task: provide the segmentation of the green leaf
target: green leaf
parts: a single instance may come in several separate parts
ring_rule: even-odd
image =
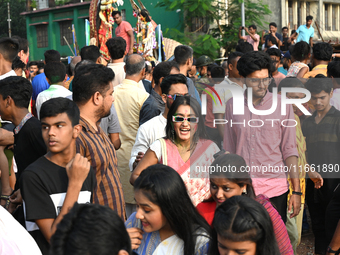
[[[212,38],[210,35],[205,35],[202,41],[203,41],[203,42],[207,40],[211,37]]]
[[[170,9],[174,9],[176,7],[177,3],[177,1],[176,0],[173,2],[172,3],[169,8]]]
[[[197,10],[198,5],[196,2],[195,4],[190,7],[189,10],[191,12],[193,12],[196,8]]]

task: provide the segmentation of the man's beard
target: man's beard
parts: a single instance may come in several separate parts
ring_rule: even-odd
[[[105,111],[105,109],[104,104],[103,104],[100,109],[99,108],[96,112],[96,117],[97,115],[100,119],[103,118],[108,117],[111,113],[111,108],[107,111]]]

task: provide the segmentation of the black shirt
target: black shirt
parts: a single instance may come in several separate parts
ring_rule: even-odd
[[[265,41],[265,48],[268,48],[268,42],[270,35],[267,35]],[[282,35],[278,33],[275,33],[275,35],[282,43]]]
[[[31,164],[39,158],[45,154],[46,154],[47,150],[46,146],[42,137],[42,130],[40,121],[36,117],[31,117],[22,127],[18,133],[14,135],[14,155],[18,170],[17,175],[17,180],[20,180],[21,175],[24,170]],[[19,189],[19,181],[17,181],[15,189]]]
[[[142,107],[140,112],[139,123],[140,126],[146,122],[154,117],[159,115],[164,112],[165,108],[165,104],[160,95],[152,89],[150,96],[147,99],[144,103]]]
[[[35,223],[35,220],[42,219],[55,219],[59,213],[62,207],[68,187],[68,176],[65,168],[55,164],[43,156],[25,169],[20,184],[21,193],[24,201],[24,206],[26,222],[26,227],[37,243],[43,254],[48,254],[49,245],[39,228]],[[78,203],[92,203],[92,192],[95,186],[95,179],[94,172],[91,168],[89,174],[83,185],[78,198]]]
[[[288,51],[288,49],[291,44],[292,43],[288,43],[289,37],[283,38],[283,42],[282,40],[283,45],[281,47],[280,45],[280,50],[283,51]]]

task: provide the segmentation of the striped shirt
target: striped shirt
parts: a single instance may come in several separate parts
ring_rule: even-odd
[[[90,161],[93,168],[96,172],[96,186],[93,193],[93,203],[108,206],[117,212],[120,217],[125,221],[125,204],[120,177],[117,167],[117,159],[116,152],[113,145],[103,130],[98,125],[98,132],[84,119],[80,117],[80,122],[82,129],[77,139],[76,144],[77,153],[79,153],[85,157]]]

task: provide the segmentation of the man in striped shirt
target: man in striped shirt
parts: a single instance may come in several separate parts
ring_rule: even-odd
[[[122,219],[125,219],[125,204],[120,177],[117,167],[117,156],[114,147],[106,133],[99,127],[99,123],[100,119],[108,116],[113,102],[113,86],[112,82],[114,78],[114,73],[111,69],[101,65],[90,64],[80,67],[76,73],[73,82],[73,99],[79,107],[80,113],[80,123],[82,126],[82,130],[77,140],[77,152],[88,159],[96,173],[96,177],[97,183],[93,195],[93,201],[94,203],[108,206],[117,212]]]

